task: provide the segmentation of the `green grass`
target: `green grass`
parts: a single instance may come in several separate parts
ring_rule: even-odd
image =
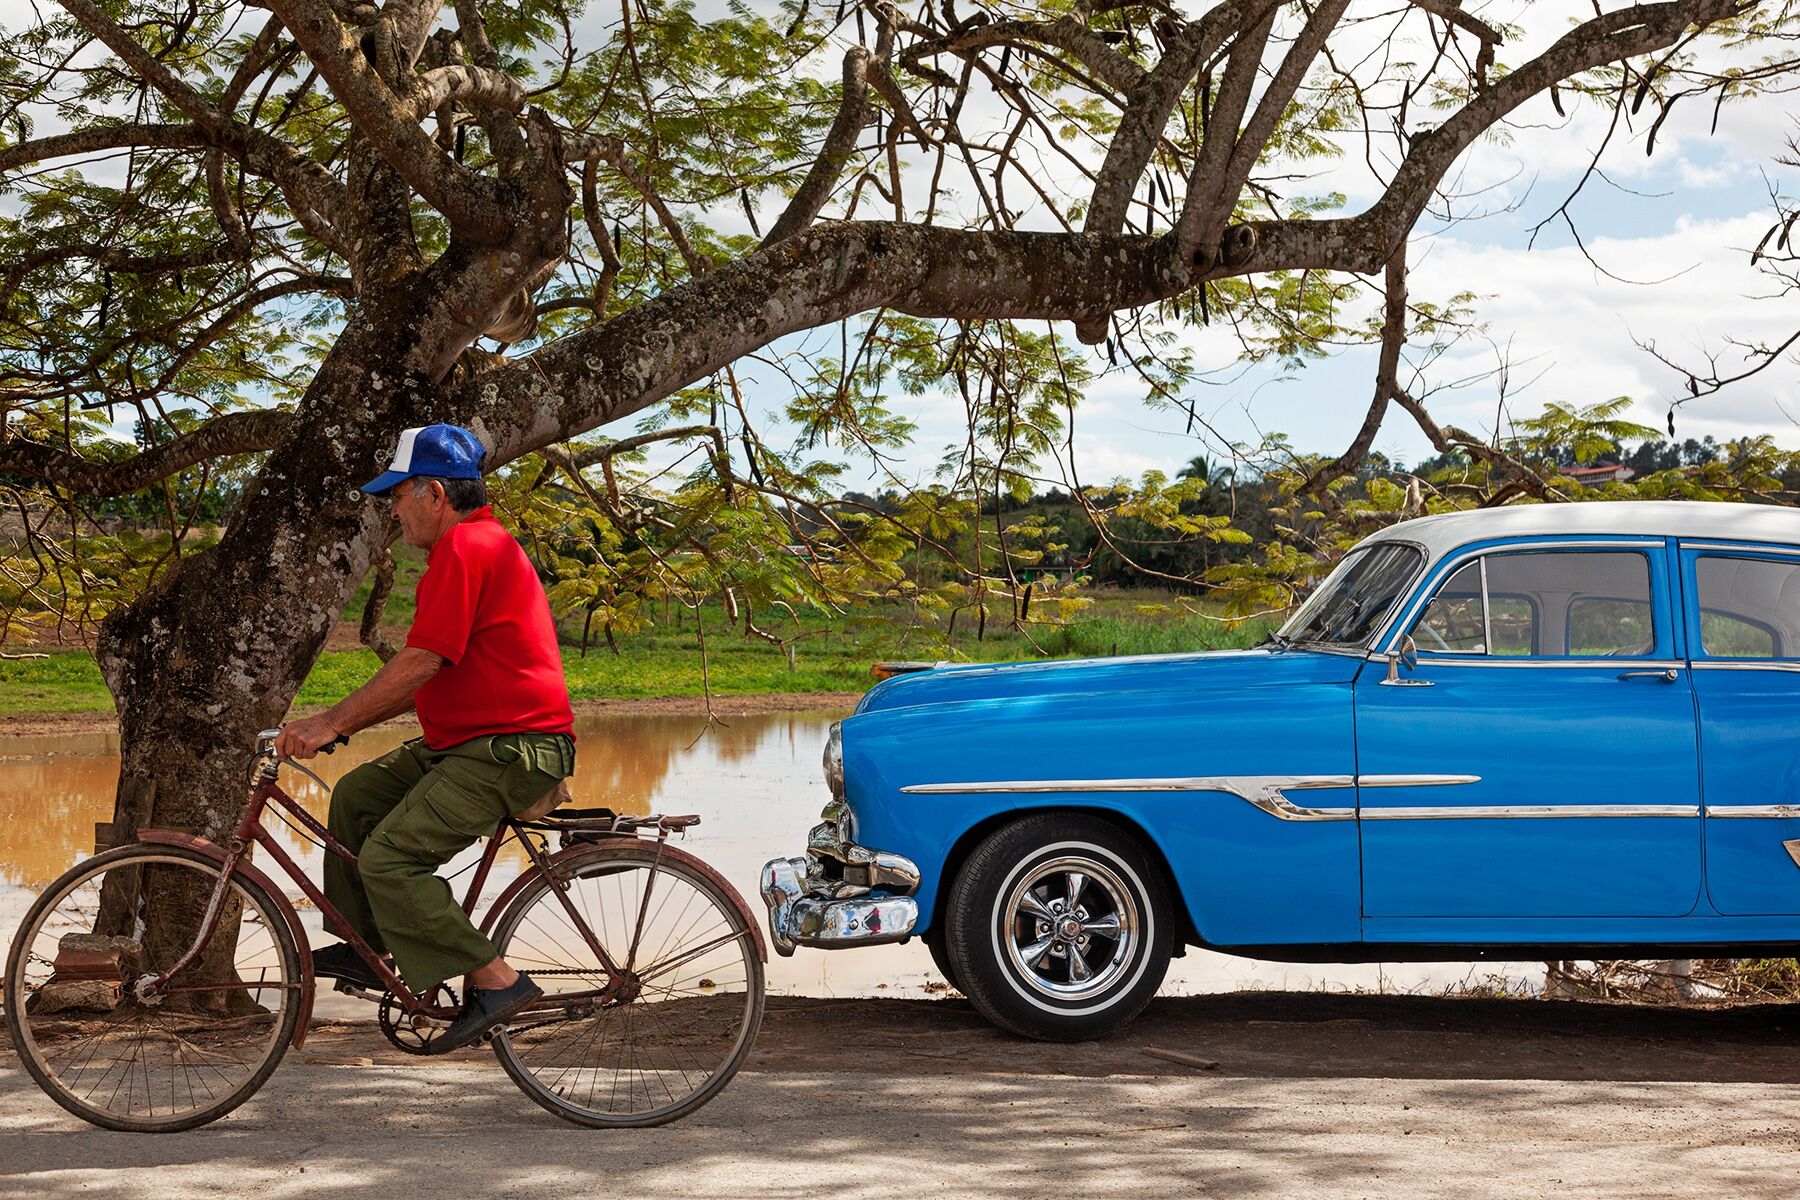
[[[717,606],[706,609],[706,682],[692,613],[618,640],[621,653],[616,656],[596,633],[584,658],[578,647],[580,624],[564,622],[563,668],[573,700],[702,694],[708,684],[716,695],[862,690],[871,684],[870,663],[883,659],[995,661],[1165,653],[1247,646],[1259,641],[1273,624],[1265,619],[1230,625],[1204,616],[1172,612],[1145,614],[1138,606],[1168,601],[1163,593],[1108,592],[1066,624],[1032,621],[1024,631],[1008,628],[1003,615],[990,614],[986,636],[978,640],[971,613],[960,617],[954,639],[945,638],[945,618],[897,606],[859,612],[833,621],[816,616],[766,626],[782,637],[798,637],[793,669],[778,647],[727,628]],[[113,704],[92,658],[84,652],[67,652],[40,659],[0,661],[0,713],[109,711]],[[379,665],[372,651],[360,650],[321,655],[296,700],[303,707],[332,704],[368,679]],[[384,615],[398,625],[411,620],[412,587],[399,583]],[[360,615],[360,602],[351,603],[349,616]],[[404,599],[403,616],[394,607]]]

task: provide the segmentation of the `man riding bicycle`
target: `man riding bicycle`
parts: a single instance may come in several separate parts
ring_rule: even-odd
[[[485,450],[472,432],[449,424],[404,430],[391,467],[361,489],[387,498],[407,544],[429,551],[427,568],[417,587],[417,612],[403,648],[360,688],[323,713],[284,725],[275,745],[277,752],[304,759],[347,734],[416,708],[424,735],[346,774],[331,792],[330,832],[359,856],[354,868],[333,854],[325,859],[324,894],[373,949],[390,954],[409,989],[421,995],[456,975],[467,976],[462,1013],[431,1045],[435,1054],[476,1042],[543,994],[530,977],[507,964],[465,914],[435,870],[512,814],[535,810],[574,772],[573,720],[552,617],[542,584],[521,547],[493,517],[479,469]],[[349,945],[340,943],[313,952],[314,973],[367,989],[385,987]]]

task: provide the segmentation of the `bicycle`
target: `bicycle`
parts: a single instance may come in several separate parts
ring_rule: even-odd
[[[383,1036],[403,1052],[423,1054],[459,1009],[448,984],[417,996],[352,929],[261,822],[268,809],[353,865],[356,858],[276,782],[283,763],[320,777],[272,750],[277,730],[264,730],[249,764],[250,799],[227,846],[171,829],[142,828],[136,842],[96,854],[56,879],[27,912],[7,958],[4,989],[6,1026],[27,1073],[64,1109],[104,1129],[169,1133],[208,1124],[241,1105],[271,1076],[287,1049],[304,1045],[316,993],[307,936],[286,894],[249,857],[259,845],[387,986],[381,995],[340,983],[337,989],[376,1003]],[[503,845],[522,846],[530,866],[498,894],[480,925],[503,958],[532,974],[547,994],[490,1039],[503,1069],[535,1103],[573,1123],[598,1128],[655,1126],[686,1116],[719,1094],[748,1055],[763,1017],[765,949],[758,924],[740,895],[715,870],[669,841],[699,823],[698,816],[618,815],[607,809],[561,809],[537,819],[507,818],[489,839],[462,904],[471,916]]]

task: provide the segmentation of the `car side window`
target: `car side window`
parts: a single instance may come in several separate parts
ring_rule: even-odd
[[[1625,599],[1597,596],[1577,596],[1570,600],[1566,637],[1567,653],[1578,656],[1633,654],[1647,654],[1654,645],[1652,608],[1648,599]]]
[[[1562,656],[1643,656],[1652,653],[1656,644],[1647,556],[1636,552],[1515,551],[1487,554],[1458,568],[1426,607],[1411,633],[1420,654],[1486,655],[1491,657]]]
[[[1800,657],[1800,563],[1705,554],[1696,561],[1702,647],[1707,656],[1719,658],[1772,659]]]
[[[1480,564],[1478,559],[1457,570],[1431,600],[1413,629],[1412,636],[1420,653],[1486,654],[1486,631],[1481,587]]]

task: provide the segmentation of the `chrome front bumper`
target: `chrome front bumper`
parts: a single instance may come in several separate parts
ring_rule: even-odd
[[[797,945],[833,949],[898,942],[910,936],[919,916],[914,895],[920,881],[917,867],[908,858],[859,846],[842,835],[844,820],[827,809],[827,820],[811,831],[804,857],[773,859],[762,867],[760,889],[768,909],[772,942],[780,955],[791,955]]]

